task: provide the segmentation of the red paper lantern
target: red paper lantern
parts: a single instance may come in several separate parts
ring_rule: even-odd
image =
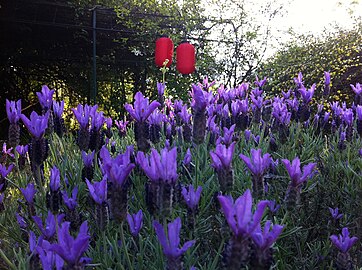
[[[162,67],[167,58],[169,61],[166,66],[167,67],[171,66],[174,48],[174,45],[171,39],[167,37],[162,37],[158,39],[157,39],[156,43],[155,54],[155,62],[156,66],[161,67]]]
[[[177,47],[176,52],[177,58],[176,62],[176,67],[178,71],[182,74],[190,74],[194,72],[195,70],[196,57],[195,56],[195,50],[194,46],[187,42],[183,42]]]

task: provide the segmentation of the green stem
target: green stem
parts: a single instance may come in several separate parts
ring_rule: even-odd
[[[11,269],[15,270],[17,269],[6,256],[3,252],[1,248],[0,251],[0,256],[4,261]]]
[[[126,258],[128,266],[128,269],[133,270],[133,267],[131,262],[130,259],[127,249],[124,235],[124,231],[123,226],[124,226],[124,222],[122,222],[121,225],[121,237],[122,245],[123,245]]]

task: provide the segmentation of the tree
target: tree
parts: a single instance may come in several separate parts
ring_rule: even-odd
[[[355,84],[362,81],[362,25],[360,21],[352,30],[337,29],[339,30],[333,33],[329,32],[320,37],[308,35],[301,35],[296,39],[288,43],[271,58],[262,64],[258,72],[263,76],[268,76],[269,91],[273,93],[279,93],[294,87],[293,79],[300,72],[302,72],[305,86],[310,86],[315,82],[317,85],[316,98],[319,99],[323,93],[324,71],[330,71],[331,75],[331,94],[328,101],[337,100],[353,102],[353,92],[349,84]]]

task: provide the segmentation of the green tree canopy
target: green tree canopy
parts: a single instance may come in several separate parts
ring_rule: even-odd
[[[345,30],[339,29],[335,33],[327,32],[322,37],[317,37],[309,35],[302,35],[287,44],[279,51],[262,65],[258,71],[263,76],[268,76],[269,91],[273,93],[280,93],[289,89],[294,88],[293,78],[297,76],[299,72],[302,72],[305,86],[310,87],[313,83],[317,83],[316,99],[320,98],[323,92],[324,76],[324,71],[329,71],[331,75],[331,93],[328,101],[336,100],[352,102],[353,91],[351,89],[350,84],[355,84],[362,81],[362,22],[356,24],[352,30]]]

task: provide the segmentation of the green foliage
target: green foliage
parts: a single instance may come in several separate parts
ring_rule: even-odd
[[[303,80],[306,87],[310,87],[313,83],[317,83],[316,97],[318,100],[322,96],[324,83],[323,72],[328,70],[331,74],[331,94],[328,100],[332,101],[336,100],[345,101],[350,104],[352,103],[354,94],[350,86],[362,81],[362,24],[358,23],[353,30],[344,30],[340,29],[334,33],[326,33],[321,37],[316,37],[309,35],[302,35],[297,37],[292,41],[288,43],[272,57],[260,66],[258,73],[262,76],[268,76],[268,91],[272,94],[279,94],[283,91],[294,88],[293,78],[297,76],[300,71],[303,75]]]

